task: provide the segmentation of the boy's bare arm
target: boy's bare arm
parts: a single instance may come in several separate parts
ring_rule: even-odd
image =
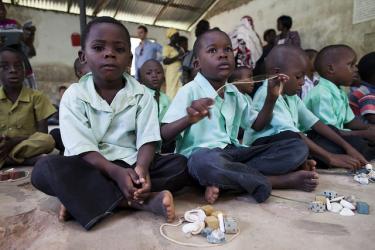
[[[346,124],[345,123],[345,128],[347,128],[351,130],[365,130],[370,128],[371,126],[367,124],[366,124],[359,119],[358,118],[354,118],[353,120]]]
[[[328,126],[324,124],[320,121],[319,121],[313,125],[312,128],[314,130],[319,134],[323,136],[337,145],[343,148],[347,154],[353,157],[358,160],[359,160],[362,165],[362,166],[368,163],[366,159],[364,158],[362,154],[361,154],[346,141]]]
[[[44,133],[48,133],[48,124],[47,119],[44,119],[37,122],[37,131],[40,132]]]
[[[356,159],[348,155],[340,154],[333,154],[327,151],[315,143],[302,133],[300,133],[301,137],[307,145],[309,148],[311,155],[321,160],[325,163],[330,166],[343,168],[352,169],[358,168],[361,166],[360,162]]]
[[[268,84],[267,95],[263,106],[258,115],[256,119],[252,125],[252,129],[256,131],[260,131],[260,130],[264,129],[265,126],[269,124],[272,118],[273,110],[276,102],[279,96],[282,91],[283,85],[284,84],[288,81],[289,77],[283,74],[279,74],[279,76],[275,79],[269,81]]]
[[[133,200],[134,196],[134,192],[137,190],[134,184],[139,184],[139,178],[135,171],[131,168],[124,168],[117,165],[109,161],[103,156],[99,152],[92,151],[79,154],[82,158],[95,168],[102,172],[105,175],[109,177],[115,181],[127,200]]]
[[[137,161],[135,169],[134,169],[137,174],[139,178],[139,183],[141,186],[134,194],[134,199],[137,200],[142,201],[147,198],[151,190],[151,181],[149,173],[149,169],[155,155],[155,142],[151,142],[143,145],[139,148],[137,157]]]
[[[161,126],[161,135],[163,140],[168,141],[175,139],[178,134],[179,134],[191,125],[197,122],[206,117],[206,116],[210,118],[210,113],[209,108],[214,104],[214,100],[210,98],[201,98],[201,99],[193,101],[190,107],[187,108],[187,115],[175,121],[170,123],[166,123]]]

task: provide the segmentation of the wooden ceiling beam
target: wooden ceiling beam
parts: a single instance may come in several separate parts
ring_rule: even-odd
[[[107,7],[107,6],[110,2],[112,0],[99,0],[95,2],[97,3],[96,4],[93,11],[93,16],[96,17],[98,13],[102,11],[103,9]]]
[[[182,9],[183,9],[191,11],[197,11],[201,10],[201,8],[193,6],[181,4],[169,3],[170,4],[167,6]],[[166,6],[164,5],[168,4],[168,3],[158,0],[139,0],[137,1],[161,5]]]

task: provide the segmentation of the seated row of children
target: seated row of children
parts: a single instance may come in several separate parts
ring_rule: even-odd
[[[146,61],[141,70],[141,80],[148,88],[140,84],[125,72],[131,60],[129,32],[121,23],[110,17],[100,17],[90,21],[82,35],[80,59],[91,71],[67,89],[60,103],[60,123],[61,135],[65,150],[64,156],[57,155],[43,157],[35,164],[31,180],[35,187],[49,195],[56,196],[61,202],[60,219],[74,218],[87,230],[116,209],[129,207],[149,211],[164,216],[169,222],[174,219],[175,213],[172,193],[196,182],[205,188],[205,200],[213,204],[222,192],[250,193],[258,203],[265,201],[270,195],[272,189],[283,188],[313,191],[318,184],[319,177],[315,170],[317,161],[325,165],[354,169],[364,166],[374,155],[363,156],[356,148],[359,144],[372,152],[367,140],[373,141],[374,132],[371,125],[364,124],[350,115],[348,103],[337,85],[346,84],[355,71],[355,53],[347,46],[329,46],[318,53],[316,64],[319,74],[327,82],[317,86],[325,87],[327,101],[334,101],[336,106],[322,102],[314,102],[311,112],[296,94],[301,90],[307,63],[306,54],[300,49],[284,45],[275,47],[266,59],[267,74],[278,76],[265,82],[256,93],[253,100],[240,92],[234,85],[226,83],[234,70],[234,58],[231,43],[227,34],[217,29],[210,30],[198,37],[194,45],[195,64],[199,72],[194,80],[182,87],[170,105],[160,89],[164,74],[161,65],[156,61]],[[0,55],[0,68],[7,63],[11,80],[22,74],[17,66],[21,61],[16,52],[2,51]],[[176,141],[175,154],[160,155],[161,140],[164,144]],[[306,100],[314,100],[319,97],[319,93],[315,93],[313,88]],[[241,127],[244,131],[243,145],[237,138]],[[251,73],[246,71],[239,76],[249,78]],[[9,87],[18,81],[9,80]],[[344,126],[355,130],[343,130]],[[251,91],[251,86],[242,91]],[[323,119],[328,116],[332,119],[328,121]],[[316,134],[310,135],[310,128]]]

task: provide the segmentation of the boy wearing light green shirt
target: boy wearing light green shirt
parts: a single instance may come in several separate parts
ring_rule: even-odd
[[[286,77],[280,76],[272,81],[268,89],[267,101],[259,113],[253,110],[251,105],[235,86],[226,83],[228,78],[232,73],[234,68],[234,57],[230,39],[227,34],[217,29],[212,29],[199,36],[194,45],[194,53],[196,57],[196,66],[199,71],[195,79],[182,87],[178,92],[162,121],[161,134],[163,139],[167,140],[176,139],[177,143],[176,151],[181,153],[188,157],[188,166],[189,172],[201,185],[206,187],[205,198],[207,202],[214,203],[219,196],[220,190],[230,190],[236,192],[246,192],[254,196],[256,201],[263,202],[269,197],[272,188],[292,188],[310,191],[316,187],[316,173],[297,169],[306,162],[308,151],[307,147],[301,140],[291,139],[257,147],[248,147],[240,145],[237,138],[240,127],[246,129],[251,127],[256,130],[261,130],[270,121],[273,107],[279,93],[280,84],[286,81]],[[286,157],[291,152],[295,152],[292,156]]]
[[[289,80],[284,85],[274,107],[271,121],[266,126],[263,130],[258,131],[250,130],[245,133],[244,143],[247,145],[262,145],[290,138],[298,138],[303,140],[309,148],[311,156],[319,162],[318,166],[326,165],[331,166],[348,168],[352,169],[360,166],[360,160],[364,161],[363,156],[331,129],[325,125],[310,111],[305,106],[303,102],[297,95],[304,83],[304,76],[307,64],[307,57],[302,49],[284,45],[275,47],[270,53],[266,61],[266,69],[268,74],[272,75],[280,72],[289,76]],[[321,147],[308,138],[303,132],[309,131],[312,130],[341,148],[344,152],[339,154],[330,152]],[[268,82],[266,81],[256,94],[253,103],[256,109],[260,109],[265,103],[265,95]]]
[[[359,119],[355,117],[350,107],[347,95],[340,87],[343,86],[350,86],[354,78],[357,74],[356,59],[356,55],[352,48],[346,45],[331,45],[322,49],[318,54],[315,60],[315,68],[321,77],[318,85],[314,87],[306,97],[304,101],[308,109],[314,113],[321,121],[335,130],[337,134],[343,138],[356,149],[363,154],[367,161],[375,158],[375,147],[369,145],[368,141],[375,143],[375,130],[373,125],[365,124]],[[332,143],[314,133],[310,133],[309,137],[328,151],[338,153],[343,153],[339,146]],[[367,162],[361,161],[362,166]]]

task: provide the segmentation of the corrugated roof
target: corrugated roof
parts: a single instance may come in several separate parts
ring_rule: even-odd
[[[187,30],[197,22],[206,12],[210,8],[218,2],[218,0],[86,0],[86,14],[89,16],[112,16],[119,20],[166,27],[173,27],[182,30]],[[4,3],[41,9],[65,12],[75,14],[79,14],[79,0],[3,0]]]

